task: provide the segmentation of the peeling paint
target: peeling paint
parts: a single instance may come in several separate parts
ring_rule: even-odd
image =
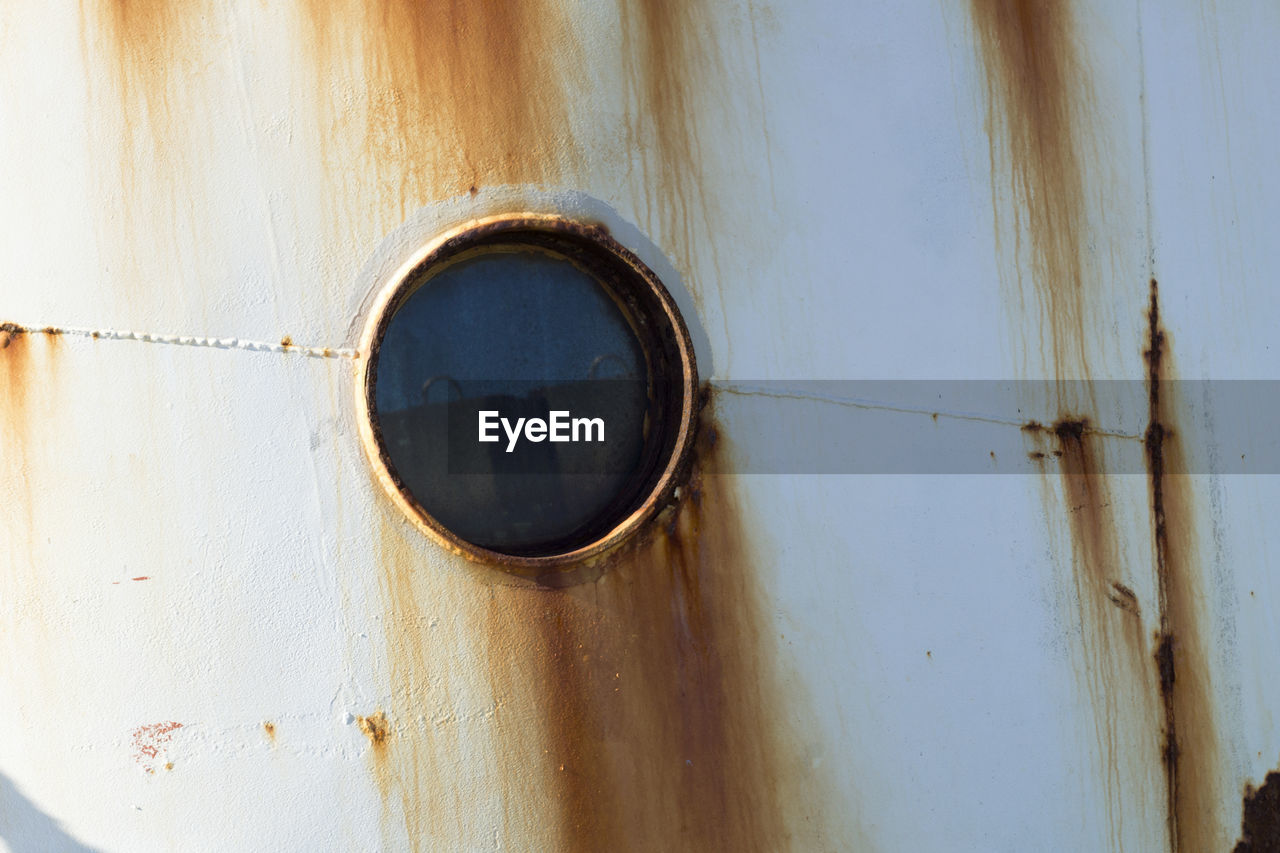
[[[142,725],[133,731],[131,736],[134,750],[134,760],[148,773],[154,773],[161,754],[171,742],[175,731],[183,727],[183,724],[173,721]],[[172,769],[172,763],[165,762],[164,769]]]
[[[1244,796],[1241,836],[1232,853],[1263,853],[1280,850],[1280,771],[1273,771],[1268,773],[1261,787],[1246,786]]]
[[[380,710],[366,716],[356,716],[356,722],[361,731],[369,740],[375,749],[383,748],[390,737],[390,730],[387,718],[384,712]]]

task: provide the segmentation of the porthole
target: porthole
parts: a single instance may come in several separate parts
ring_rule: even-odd
[[[376,301],[363,337],[359,399],[365,444],[376,471],[395,502],[431,537],[472,558],[516,567],[539,567],[579,561],[613,546],[652,515],[673,486],[693,434],[696,366],[688,332],[669,293],[647,266],[600,228],[550,216],[524,214],[488,218],[443,235],[424,247],[387,282]]]

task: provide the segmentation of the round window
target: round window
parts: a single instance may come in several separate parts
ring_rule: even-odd
[[[436,239],[400,270],[380,296],[365,337],[361,390],[362,424],[375,466],[394,498],[429,533],[470,556],[508,563],[545,563],[578,560],[609,547],[651,515],[672,483],[692,436],[696,368],[688,333],[668,292],[644,264],[600,229],[549,216],[523,215],[486,219]]]

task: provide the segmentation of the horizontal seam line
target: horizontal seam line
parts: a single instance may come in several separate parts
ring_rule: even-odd
[[[827,395],[782,391],[772,391],[746,386],[735,386],[714,381],[710,383],[713,389],[737,396],[758,396],[770,398],[818,402],[866,410],[944,417],[949,419],[1014,426],[1024,430],[1030,423],[1025,419],[1016,419],[963,412],[950,412],[945,410],[914,407],[861,398],[849,398]],[[1144,435],[1090,427],[1084,427],[1083,433],[1104,437],[1131,440],[1144,440]]]
[[[49,325],[37,326],[9,323],[0,326],[0,331],[22,334],[45,334],[80,337],[98,340],[117,340],[168,345],[300,355],[313,358],[359,359],[359,351],[352,348],[321,347],[247,340],[234,337],[209,337],[146,333],[133,331],[56,326]]]

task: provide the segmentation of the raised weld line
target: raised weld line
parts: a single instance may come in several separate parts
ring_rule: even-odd
[[[916,407],[869,399],[808,392],[771,390],[752,386],[726,384],[712,381],[712,387],[716,390],[739,396],[757,396],[769,398],[818,402],[866,410],[921,415],[967,421],[1012,426],[1023,428],[1029,423],[1025,418],[1017,419],[976,413]],[[1081,432],[1102,437],[1142,441],[1143,435],[1086,426]]]
[[[157,334],[119,330],[50,326],[31,326],[16,324],[6,324],[8,329],[24,334],[48,334],[83,337],[98,340],[116,340],[169,345],[301,355],[306,357],[321,358],[359,359],[359,351],[352,348],[338,348],[307,346],[247,340],[233,337],[223,338]]]

